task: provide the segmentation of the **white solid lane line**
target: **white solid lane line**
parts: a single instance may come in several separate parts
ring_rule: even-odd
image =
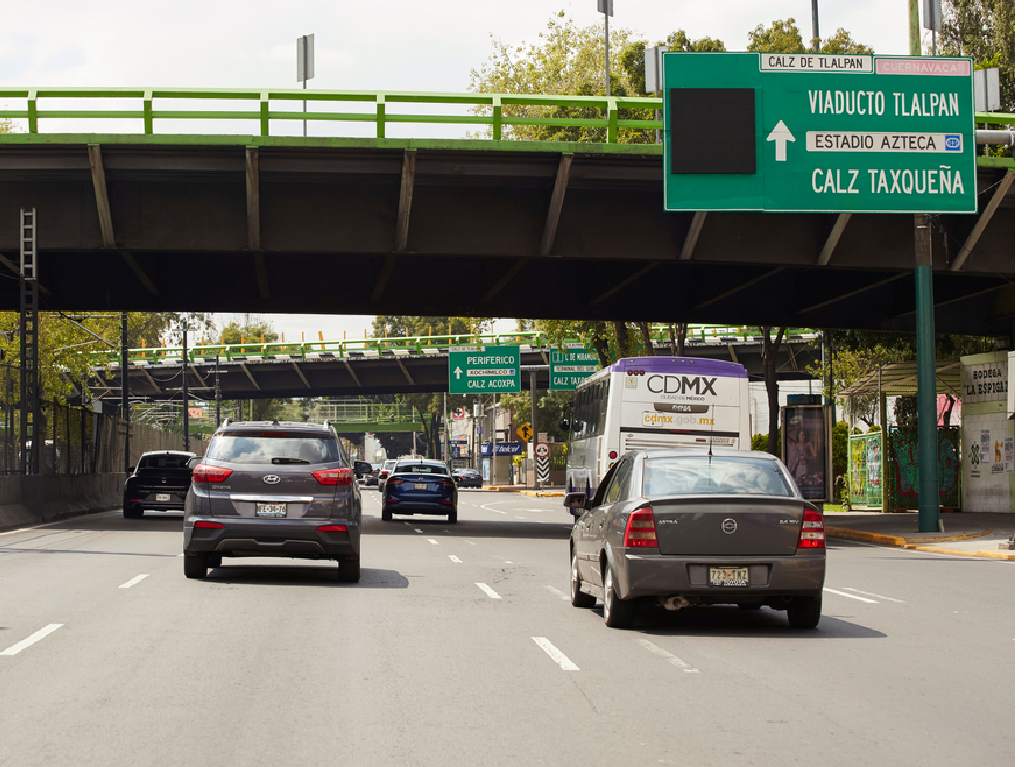
[[[449,555],[449,559],[454,563],[462,563],[462,561],[458,556],[454,555]]]
[[[531,637],[532,641],[550,657],[562,670],[569,671],[579,671],[579,667],[574,663],[546,637]]]
[[[642,638],[638,638],[637,641],[640,645],[656,656],[666,659],[670,664],[680,669],[685,673],[694,674],[701,673],[698,669],[647,639]]]
[[[482,591],[491,599],[503,599],[495,590],[485,583],[477,582],[475,585]]]
[[[843,587],[847,591],[854,592],[868,596],[900,604],[907,604],[904,600],[899,599],[878,594],[871,592],[850,587]]]
[[[123,583],[118,586],[119,589],[129,589],[143,580],[149,576],[149,574],[140,574]]]
[[[23,650],[38,642],[64,625],[65,624],[54,623],[45,626],[31,635],[0,652],[0,656],[11,656],[19,654]]]
[[[428,541],[433,545],[439,545],[439,542],[435,539],[431,538],[427,538]]]
[[[471,546],[476,546],[477,544],[476,542],[466,539],[462,539],[464,542]]]
[[[551,585],[545,585],[544,588],[559,598],[559,599],[568,601],[570,598],[568,595]]]
[[[823,591],[870,604],[878,604],[877,600],[872,599],[844,592],[844,591],[828,588],[824,588]]]

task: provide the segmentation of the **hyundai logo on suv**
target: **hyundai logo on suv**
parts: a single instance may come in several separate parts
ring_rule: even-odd
[[[279,484],[281,480],[280,476],[276,475],[267,475],[263,478],[263,482],[269,485],[274,485]]]

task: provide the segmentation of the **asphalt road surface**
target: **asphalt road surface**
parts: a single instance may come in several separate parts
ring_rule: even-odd
[[[840,542],[830,545],[824,613],[818,632],[792,632],[783,613],[726,607],[642,613],[635,631],[607,630],[595,610],[574,609],[567,602],[568,517],[557,500],[462,491],[458,526],[423,516],[383,524],[376,490],[363,491],[365,523],[360,584],[338,584],[333,564],[287,560],[237,560],[197,582],[182,577],[180,515],[149,515],[138,521],[108,513],[0,535],[0,765],[402,765],[606,765],[1000,765],[1012,762],[1012,563],[938,556]]]

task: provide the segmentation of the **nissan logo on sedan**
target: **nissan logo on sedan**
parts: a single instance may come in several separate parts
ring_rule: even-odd
[[[263,482],[269,485],[274,485],[279,484],[281,480],[280,476],[276,475],[267,475],[263,478]]]
[[[723,533],[731,535],[731,534],[735,533],[738,527],[738,524],[736,520],[732,518],[727,518],[722,521],[721,528]]]

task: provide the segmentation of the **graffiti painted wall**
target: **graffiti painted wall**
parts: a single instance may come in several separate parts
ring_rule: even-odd
[[[891,428],[889,432],[888,447],[888,469],[891,477],[889,511],[903,511],[917,508],[919,483],[916,429]],[[959,509],[960,503],[959,473],[960,469],[959,440],[959,427],[951,427],[938,429],[938,454],[939,504],[945,510]]]

